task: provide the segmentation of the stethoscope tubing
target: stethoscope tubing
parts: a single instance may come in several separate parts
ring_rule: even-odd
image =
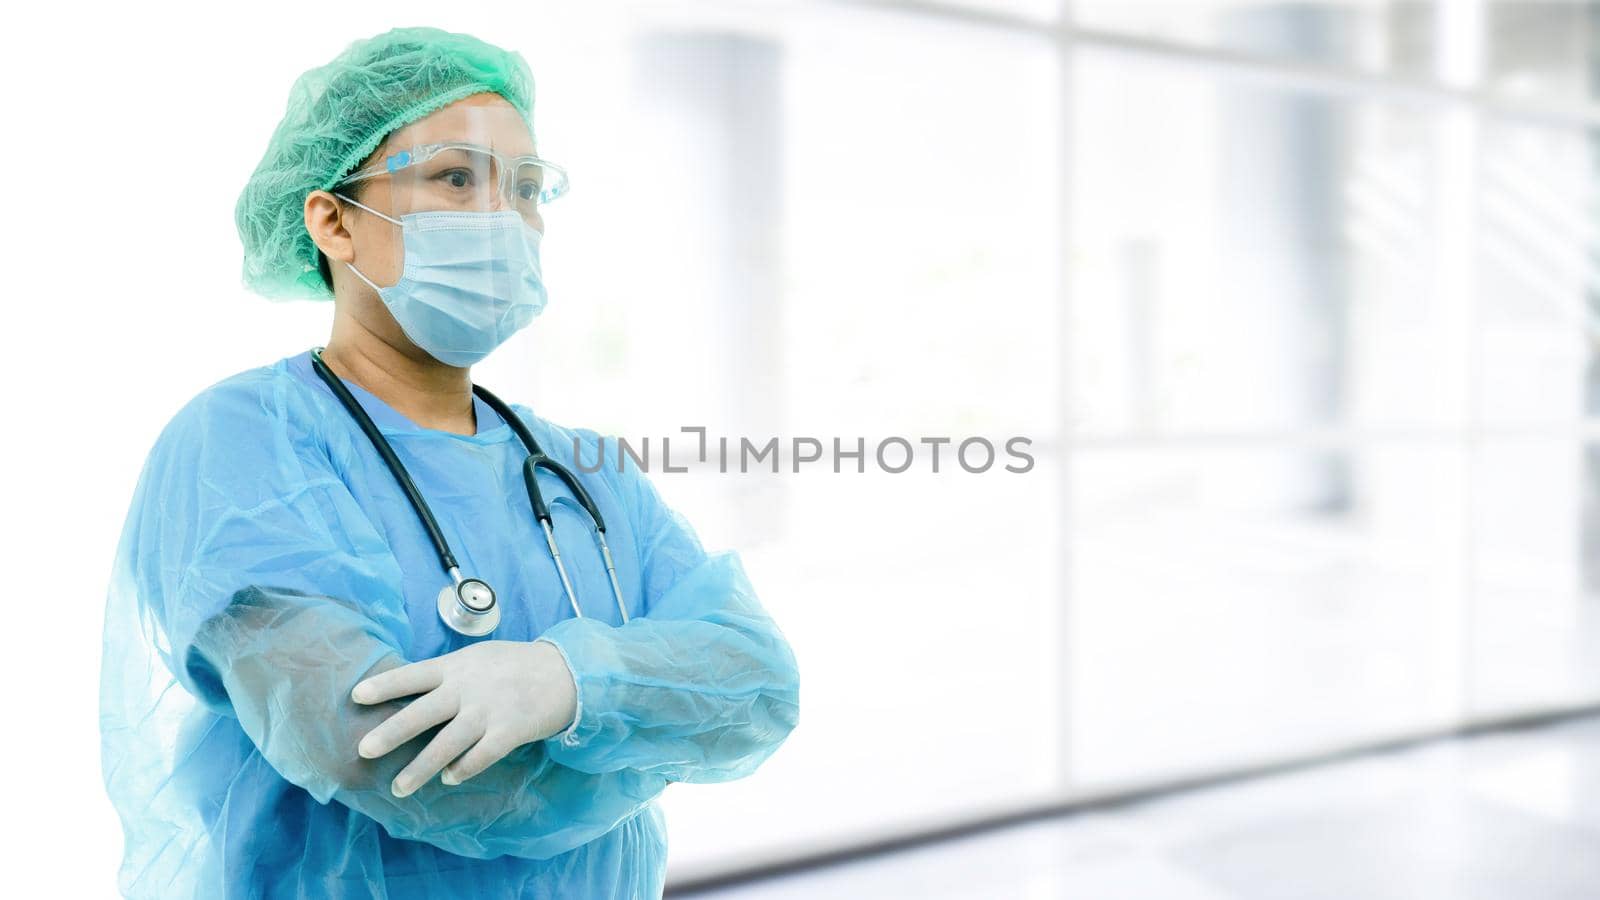
[[[367,437],[410,502],[435,548],[442,567],[447,571],[458,570],[459,566],[428,505],[389,443],[340,379],[324,364],[320,354],[322,348],[318,346],[311,351],[311,360],[318,373],[333,391]]]
[[[583,615],[554,537],[553,519],[537,482],[537,472],[542,468],[562,481],[591,519],[610,583],[624,624],[630,621],[607,540],[604,519],[597,505],[573,473],[545,453],[520,417],[488,389],[474,383],[473,391],[510,426],[528,452],[522,471],[530,504],[544,534],[565,593],[577,617]],[[310,351],[313,366],[369,440],[405,494],[433,544],[440,562],[458,590],[463,583],[458,564],[428,505],[389,443],[343,383],[321,358],[321,346]]]

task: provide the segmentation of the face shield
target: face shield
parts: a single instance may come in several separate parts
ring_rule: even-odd
[[[378,208],[374,200],[387,200],[387,214],[396,219],[418,212],[515,212],[536,230],[543,231],[543,208],[567,192],[567,175],[560,167],[533,155],[506,155],[478,142],[452,141],[420,144],[395,151],[376,164],[351,174],[332,188],[335,193],[349,195],[358,189],[366,206]]]
[[[497,148],[494,131],[454,128],[452,136],[473,138],[418,142],[386,150],[376,162],[342,179],[331,191],[343,200],[397,225],[402,251],[397,282],[381,286],[351,264],[351,270],[376,291],[404,332],[415,344],[449,366],[472,366],[538,314],[546,302],[538,251],[543,237],[545,207],[567,191],[567,175],[561,168],[530,153],[505,152],[532,147],[524,132],[514,132]]]

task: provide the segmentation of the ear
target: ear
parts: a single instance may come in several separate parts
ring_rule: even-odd
[[[315,245],[332,261],[350,262],[354,257],[354,247],[351,235],[343,221],[343,204],[328,191],[317,190],[308,194],[304,204],[304,224]]]

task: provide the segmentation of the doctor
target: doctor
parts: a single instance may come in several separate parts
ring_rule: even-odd
[[[267,297],[333,299],[335,319],[325,346],[241,372],[200,392],[169,421],[145,462],[118,547],[105,618],[101,716],[103,776],[127,838],[119,882],[126,897],[660,897],[668,842],[657,798],[668,783],[728,781],[754,772],[798,724],[797,661],[731,553],[706,554],[686,521],[664,505],[643,472],[616,464],[563,480],[603,451],[595,431],[559,426],[473,386],[469,369],[536,316],[547,301],[538,262],[544,207],[566,191],[565,172],[537,156],[532,129],[533,84],[523,58],[465,35],[410,27],[363,40],[296,81],[287,111],[236,207],[247,285]]]

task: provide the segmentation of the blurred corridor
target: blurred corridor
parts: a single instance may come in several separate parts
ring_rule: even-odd
[[[1346,761],[1037,822],[747,884],[671,895],[734,900],[778,900],[916,897],[931,900],[1114,898],[1121,900],[1413,900],[1419,898],[1582,900],[1600,895],[1600,733],[1600,718],[1586,717],[1362,756]]]

